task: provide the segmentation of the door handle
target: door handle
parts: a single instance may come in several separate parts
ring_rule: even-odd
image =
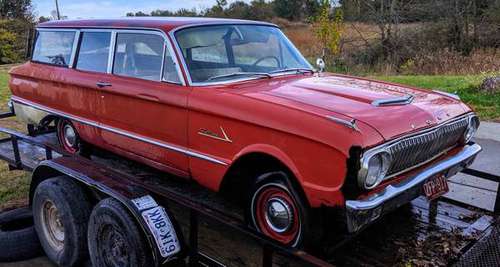
[[[146,94],[140,94],[137,96],[141,99],[150,101],[155,102],[160,102],[159,98],[158,97]]]
[[[111,83],[105,82],[98,82],[96,83],[97,87],[102,88],[107,87],[111,87],[112,85]]]

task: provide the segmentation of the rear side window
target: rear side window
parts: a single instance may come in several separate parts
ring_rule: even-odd
[[[73,46],[75,39],[75,31],[39,31],[37,36],[36,43],[34,47],[33,55],[32,60],[38,62],[45,63],[62,66],[68,66],[70,63]]]
[[[80,70],[99,72],[103,73],[107,71],[108,61],[110,50],[111,32],[84,32],[82,34],[79,52],[77,62],[76,68]]]
[[[161,80],[161,72],[163,60],[164,46],[164,42],[161,36],[149,34],[125,33],[119,33],[117,34],[113,73],[118,75],[139,78],[148,80],[159,81]]]

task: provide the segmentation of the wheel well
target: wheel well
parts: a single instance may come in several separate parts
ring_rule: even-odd
[[[92,205],[95,205],[99,201],[105,196],[99,192],[95,190],[93,190],[87,185],[77,179],[73,179],[66,174],[55,169],[45,166],[40,166],[33,172],[32,179],[30,184],[29,197],[29,205],[31,206],[35,190],[40,183],[48,179],[53,178],[60,176],[65,176],[69,179],[72,179],[81,185],[87,195],[89,200],[90,200]]]
[[[291,170],[283,163],[278,159],[270,155],[263,153],[250,153],[243,156],[236,160],[225,175],[222,182],[220,191],[222,195],[232,200],[236,200],[239,204],[244,204],[251,189],[255,178],[260,174],[271,171],[282,171],[286,173],[293,186],[300,192],[301,196],[307,203],[307,199],[299,182]]]

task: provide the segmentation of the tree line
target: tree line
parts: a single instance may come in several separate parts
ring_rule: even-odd
[[[21,61],[26,57],[29,40],[29,33],[34,27],[35,18],[30,0],[0,0],[0,64],[4,64],[15,63]]]
[[[249,3],[242,1],[236,1],[229,4],[227,0],[217,0],[215,5],[209,8],[203,10],[191,9],[181,9],[176,11],[162,10],[155,10],[150,13],[138,12],[134,13],[132,12],[125,14],[128,16],[198,16],[215,17],[232,18],[256,20],[270,20],[277,17],[292,21],[309,21],[318,15],[321,11],[323,0],[254,0]]]

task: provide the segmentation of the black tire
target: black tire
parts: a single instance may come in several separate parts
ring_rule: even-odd
[[[74,266],[82,264],[88,258],[87,241],[86,235],[87,231],[88,220],[91,210],[91,205],[87,196],[80,185],[68,177],[62,176],[43,181],[37,187],[34,194],[32,207],[35,226],[41,244],[48,257],[55,263],[61,266]],[[56,221],[56,223],[47,223]],[[62,242],[60,239],[62,234]]]
[[[116,266],[153,266],[154,262],[151,248],[146,241],[143,233],[139,228],[136,221],[121,203],[114,199],[108,198],[98,203],[94,209],[90,218],[88,230],[88,244],[91,261],[93,266],[107,267]]]
[[[250,226],[259,232],[287,246],[297,248],[311,248],[316,246],[320,235],[318,232],[319,227],[312,226],[311,214],[312,212],[304,197],[299,192],[291,181],[286,172],[278,171],[273,172],[267,172],[260,175],[253,181],[255,181],[250,192],[247,211],[247,218]],[[286,209],[289,219],[287,224],[282,224],[284,227],[273,227],[284,232],[278,232],[272,229],[270,217],[266,217],[266,213],[270,208],[271,203],[278,203],[278,206]],[[272,200],[279,200],[273,202]]]
[[[20,208],[0,214],[0,262],[8,262],[31,259],[41,255],[43,253],[34,227],[32,214],[30,209],[26,208]]]

